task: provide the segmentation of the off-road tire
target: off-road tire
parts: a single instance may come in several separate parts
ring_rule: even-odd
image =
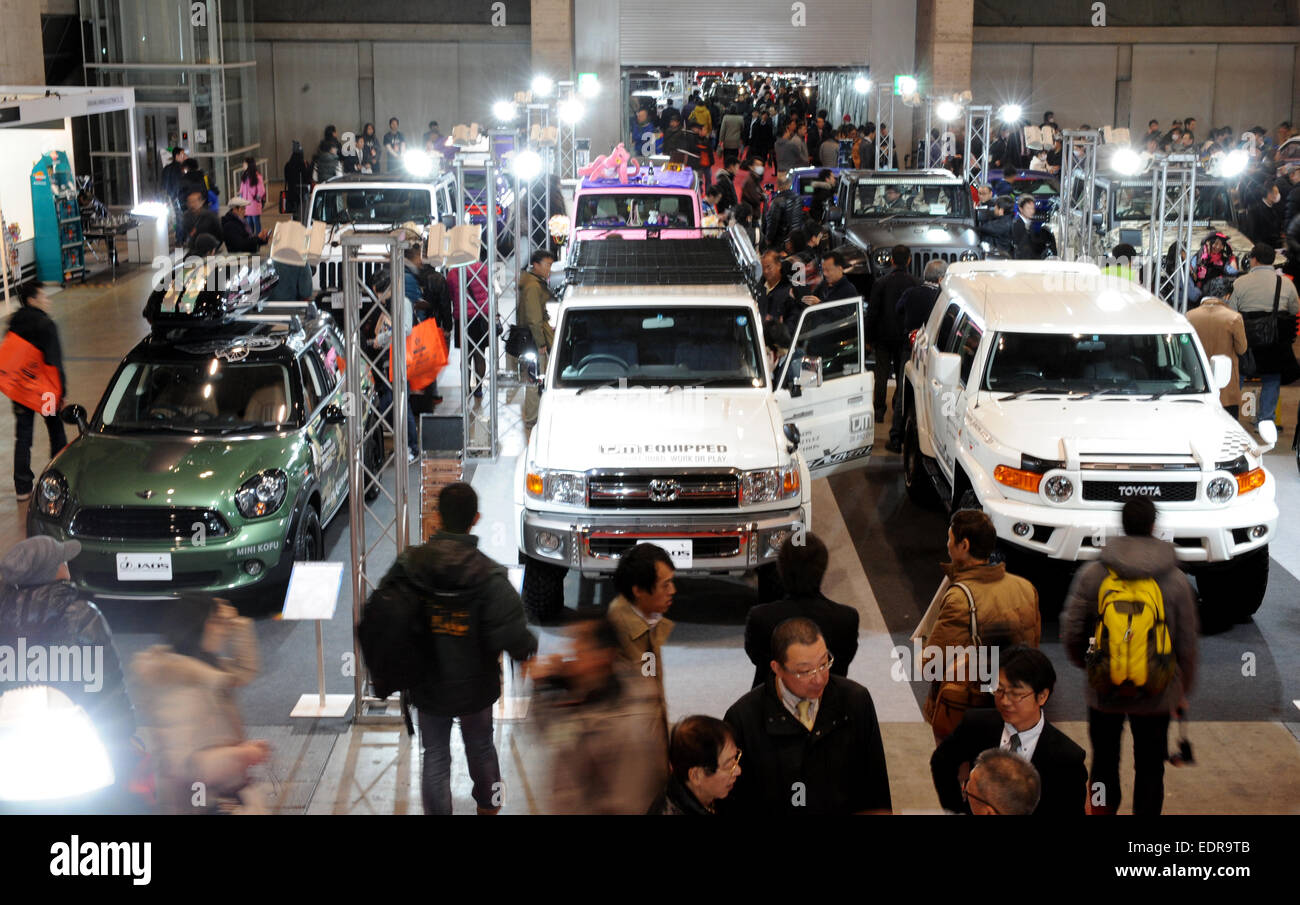
[[[554,622],[560,615],[564,608],[564,583],[568,569],[528,557],[525,564],[522,591],[522,598],[526,614],[531,621],[538,624]]]

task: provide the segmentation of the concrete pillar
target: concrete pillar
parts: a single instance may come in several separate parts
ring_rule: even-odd
[[[923,93],[934,96],[949,95],[970,89],[973,45],[973,14],[974,0],[917,0],[917,64]]]
[[[531,0],[531,59],[533,73],[545,73],[557,81],[573,79],[574,37],[574,0]]]
[[[42,0],[0,0],[0,85],[45,85],[45,74],[41,20]]]
[[[582,27],[575,30],[574,62],[576,73],[595,72],[601,89],[597,96],[586,101],[587,114],[577,128],[577,136],[591,138],[591,157],[606,153],[622,139],[622,104],[621,69],[619,63],[619,4],[608,0],[573,0],[576,20],[582,22]]]

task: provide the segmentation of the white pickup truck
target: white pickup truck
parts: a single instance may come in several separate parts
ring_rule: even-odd
[[[1049,261],[986,261],[950,266],[928,324],[918,333],[905,373],[904,473],[908,493],[919,502],[943,501],[951,508],[982,508],[992,519],[1000,540],[1013,555],[1027,551],[1055,560],[1073,562],[1097,559],[1107,539],[1120,532],[1120,511],[1126,498],[1148,495],[1158,506],[1157,530],[1176,545],[1178,559],[1195,578],[1208,615],[1244,622],[1260,607],[1268,583],[1269,545],[1278,523],[1274,478],[1263,466],[1263,456],[1277,440],[1274,425],[1262,423],[1260,445],[1219,405],[1218,390],[1231,376],[1231,362],[1220,355],[1210,362],[1188,321],[1135,283],[1103,278],[1095,265]]]
[[[719,238],[642,241],[607,240],[579,243],[569,268],[570,281],[560,306],[537,424],[517,467],[514,496],[524,574],[523,600],[531,618],[553,619],[564,605],[563,582],[570,569],[589,576],[613,571],[622,552],[644,540],[667,549],[679,571],[739,574],[759,570],[760,594],[771,594],[775,556],[786,537],[811,523],[811,479],[866,465],[873,444],[872,375],[864,366],[863,305],[858,298],[806,308],[788,356],[769,374],[755,297],[757,261],[744,239],[734,232]]]

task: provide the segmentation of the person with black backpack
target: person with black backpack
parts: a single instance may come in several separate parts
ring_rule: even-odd
[[[1164,766],[1168,756],[1167,740],[1171,713],[1184,714],[1197,676],[1199,627],[1194,593],[1187,578],[1179,569],[1173,544],[1153,536],[1157,510],[1149,497],[1127,500],[1122,511],[1123,537],[1108,539],[1100,559],[1083,567],[1075,577],[1061,619],[1061,642],[1072,663],[1086,670],[1090,742],[1093,754],[1089,785],[1089,801],[1092,814],[1117,814],[1121,799],[1119,776],[1120,740],[1126,718],[1130,724],[1134,743],[1134,814],[1161,814],[1164,794]]]
[[[402,689],[417,712],[423,754],[421,795],[425,814],[452,814],[450,735],[453,722],[459,721],[478,815],[497,814],[502,804],[501,772],[493,739],[493,706],[502,693],[498,657],[505,650],[518,662],[532,658],[538,649],[538,638],[528,630],[520,597],[508,579],[506,569],[477,549],[478,538],[468,532],[479,519],[477,494],[469,484],[456,482],[442,489],[437,500],[442,529],[423,544],[403,551],[366,604],[358,634],[376,694],[382,697]]]

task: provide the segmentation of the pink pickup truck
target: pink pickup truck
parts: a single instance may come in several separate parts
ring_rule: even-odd
[[[652,167],[634,176],[629,175],[627,184],[615,179],[584,178],[575,195],[570,240],[599,239],[617,235],[627,239],[644,239],[648,236],[669,239],[702,238],[703,218],[695,174],[692,170],[670,171]]]

